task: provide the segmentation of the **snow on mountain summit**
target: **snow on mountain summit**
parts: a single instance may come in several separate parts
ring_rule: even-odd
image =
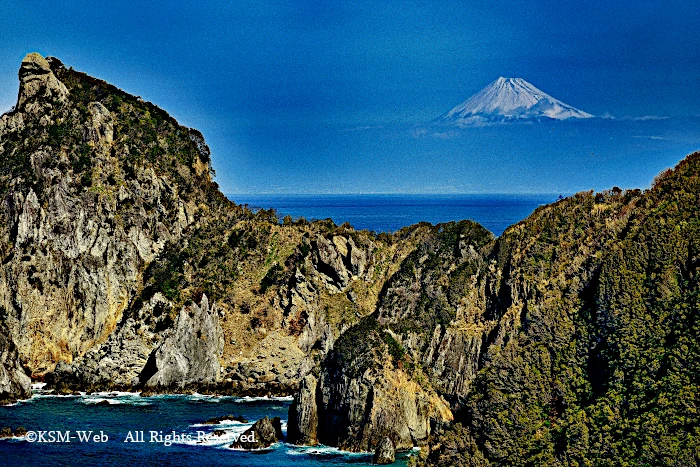
[[[594,116],[582,111],[560,101],[547,94],[521,78],[508,78],[500,77],[477,93],[442,116],[438,120],[461,125],[475,124],[489,122],[504,122],[520,120],[563,120],[573,118],[590,118]]]

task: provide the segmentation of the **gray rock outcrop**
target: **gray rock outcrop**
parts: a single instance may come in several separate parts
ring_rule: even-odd
[[[300,445],[313,445],[318,444],[318,434],[317,432],[319,424],[317,404],[317,379],[312,375],[307,375],[302,380],[299,390],[295,395],[289,411],[287,435],[289,443]]]
[[[249,450],[264,449],[283,439],[281,428],[281,421],[279,417],[271,418],[265,417],[256,422],[238,438],[238,440],[230,445],[231,448]]]
[[[100,144],[111,144],[113,141],[113,136],[114,132],[113,127],[114,122],[111,114],[105,106],[99,102],[91,102],[88,108],[91,118],[91,122],[84,127],[83,137],[84,141]]]
[[[31,386],[31,380],[25,373],[20,364],[17,350],[10,336],[8,337],[0,325],[0,403],[4,401],[12,401],[18,399],[29,397]]]
[[[384,437],[377,447],[374,453],[372,463],[379,465],[384,465],[391,464],[395,462],[395,451],[393,443],[389,437]]]
[[[329,239],[322,235],[318,235],[311,243],[313,264],[328,288],[335,292],[344,291],[352,278],[363,278],[367,272],[367,265],[371,258],[372,244],[358,246],[352,236],[334,235]]]
[[[23,60],[19,71],[20,87],[17,106],[19,108],[24,108],[29,101],[35,98],[43,98],[45,103],[51,100],[62,101],[67,97],[68,91],[64,84],[59,81],[52,71],[48,60],[37,53],[29,53]]]
[[[151,355],[141,376],[141,380],[148,386],[160,386],[164,387],[181,386],[193,383],[214,383],[220,378],[220,365],[219,358],[223,352],[223,334],[219,321],[216,305],[211,307],[205,294],[199,306],[195,304],[182,308],[179,314],[173,331]]]

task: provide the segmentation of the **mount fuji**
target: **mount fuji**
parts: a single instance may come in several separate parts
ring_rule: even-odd
[[[463,126],[468,126],[477,124],[520,121],[563,120],[592,118],[594,116],[575,108],[547,94],[521,78],[508,78],[500,77],[471,97],[440,117],[435,121]]]

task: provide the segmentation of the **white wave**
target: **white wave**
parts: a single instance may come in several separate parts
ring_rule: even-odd
[[[83,403],[90,405],[98,404],[105,401],[111,405],[121,405],[144,406],[151,405],[151,403],[142,399],[139,395],[139,393],[127,392],[100,392],[87,395],[83,393],[81,397],[83,398]]]
[[[93,396],[106,397],[140,397],[140,392],[131,392],[111,391],[106,392],[96,392],[89,394]]]
[[[31,389],[34,390],[41,390],[45,387],[47,383],[39,382],[35,383],[32,383],[31,385]]]
[[[224,398],[223,396],[209,395],[195,393],[186,397],[191,401],[207,402],[216,403],[220,402]]]
[[[292,402],[293,400],[293,396],[258,396],[254,397],[248,396],[242,397],[233,397],[235,402],[244,402],[242,403],[248,402],[267,401],[271,401]]]
[[[84,403],[90,405],[94,405],[99,404],[103,402],[107,402],[111,405],[116,405],[125,403],[122,401],[117,399],[99,398],[87,398],[83,400]]]
[[[340,448],[322,445],[310,446],[298,446],[287,444],[287,447],[291,448],[286,451],[286,454],[291,455],[327,456],[328,455],[338,456],[357,457],[372,455],[370,452],[351,452],[338,449]]]
[[[254,397],[248,396],[234,396],[210,394],[202,394],[198,393],[188,394],[183,394],[172,393],[168,394],[157,394],[146,396],[139,396],[143,399],[177,399],[182,398],[196,402],[208,402],[217,403],[222,401],[239,402],[241,403],[267,401],[272,402],[293,402],[293,396],[258,396]],[[117,393],[121,395],[127,395],[136,396],[141,393]],[[109,393],[94,393],[98,395],[118,394],[113,391]]]
[[[174,398],[183,397],[193,402],[201,402],[218,403],[223,401],[239,403],[264,402],[293,402],[293,396],[258,396],[254,397],[250,396],[243,396],[245,397],[235,396],[215,395],[194,393],[195,394],[176,394],[152,396],[153,397],[172,397]]]
[[[189,439],[185,439],[173,444],[182,444],[194,446],[204,446],[222,448],[228,448],[230,444],[234,442],[247,430],[254,424],[250,423],[244,424],[236,421],[237,424],[227,425],[225,429],[220,428],[209,430],[189,430]],[[191,428],[202,428],[201,424],[190,425]],[[207,425],[207,427],[213,427],[217,425]],[[215,434],[216,430],[220,434]]]
[[[86,393],[62,395],[64,394],[55,394],[54,390],[50,390],[36,389],[28,399],[22,399],[18,400],[16,404],[20,404],[29,403],[34,401],[38,399],[53,398],[75,398],[84,397]]]
[[[54,394],[52,389],[43,393],[37,393],[32,396],[31,399],[36,398],[75,398],[82,397],[82,393],[81,395],[68,394],[70,395]]]
[[[252,423],[246,423],[234,420],[225,419],[220,421],[217,423],[203,423],[193,424],[189,426],[195,428],[206,427],[221,427],[244,426],[252,426]]]
[[[269,446],[269,447],[257,449],[247,449],[230,447],[226,449],[233,451],[250,452],[261,451],[259,452],[269,451],[278,448],[281,444],[280,442],[276,442]]]

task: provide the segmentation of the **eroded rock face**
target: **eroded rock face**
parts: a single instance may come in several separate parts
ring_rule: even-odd
[[[32,371],[39,374],[52,370],[57,358],[69,362],[105,339],[114,330],[123,311],[128,305],[134,287],[139,278],[139,270],[146,260],[152,260],[167,241],[178,236],[186,224],[177,219],[168,228],[154,215],[129,219],[122,223],[115,222],[114,216],[118,209],[116,200],[84,192],[77,193],[63,181],[48,188],[40,195],[30,188],[27,194],[18,193],[4,199],[3,206],[9,229],[5,238],[12,246],[0,271],[0,301],[9,311],[8,323],[21,353],[27,356]],[[162,193],[160,184],[146,185],[134,181],[130,187],[132,192],[140,192],[140,200],[158,199]],[[40,167],[39,174],[47,173]]]
[[[452,420],[452,415],[446,403],[434,393],[425,390],[402,371],[394,368],[390,364],[367,370],[358,377],[340,373],[332,374],[328,371],[324,372],[320,385],[321,397],[319,439],[321,443],[339,447],[351,451],[373,451],[383,438],[388,436],[395,440],[397,449],[407,449],[425,444],[430,433],[432,421],[438,420],[443,422]]]
[[[155,323],[155,328],[168,328],[167,323],[172,312],[172,303],[157,292],[135,315],[128,318],[110,335],[106,342],[95,346],[69,364],[60,361],[54,371],[47,376],[47,382],[61,389],[72,390],[88,387],[123,387],[138,386],[141,382],[139,378],[151,354],[164,338],[147,324],[148,317],[157,314],[161,317]]]
[[[318,434],[317,432],[319,424],[317,402],[317,379],[312,375],[308,375],[302,379],[299,391],[295,394],[293,402],[289,409],[288,430],[288,442],[293,444],[304,445],[313,445],[318,444]]]
[[[9,401],[29,397],[30,393],[31,383],[30,379],[23,370],[19,361],[19,356],[16,348],[10,337],[6,335],[6,331],[0,325],[0,402],[5,401]]]
[[[372,244],[358,246],[351,236],[336,235],[329,238],[319,234],[311,243],[313,263],[328,288],[335,292],[344,291],[352,278],[363,278],[367,272],[367,265],[371,258]]]
[[[178,385],[182,386],[193,383],[212,383],[218,381],[220,374],[220,367],[219,358],[223,352],[223,334],[219,321],[216,306],[211,307],[205,294],[200,305],[195,304],[182,308],[179,314],[172,334],[168,336],[149,358],[141,377],[146,386],[156,386],[169,387]]]
[[[59,81],[52,71],[49,62],[38,53],[29,53],[23,60],[19,73],[20,85],[17,108],[24,108],[26,103],[34,98],[40,98],[61,101],[65,99],[68,94],[68,91],[64,84]]]
[[[440,325],[436,326],[431,342],[422,359],[423,366],[431,377],[432,384],[440,393],[451,400],[455,400],[466,395],[479,368],[482,344],[486,337],[482,326],[472,325],[468,326],[455,323],[445,329]]]
[[[113,117],[107,108],[99,102],[91,102],[88,108],[91,116],[91,123],[84,128],[84,140],[94,143],[101,144],[111,144],[113,141]]]
[[[423,387],[401,368],[403,363],[390,354],[388,344],[371,315],[341,336],[322,364],[318,386],[314,387],[312,378],[307,380],[296,397],[290,418],[300,433],[295,435],[295,442],[313,442],[314,417],[318,417],[317,439],[320,443],[352,451],[373,451],[386,436],[392,439],[396,449],[406,449],[425,444],[430,433],[432,423],[441,423],[452,420],[452,414],[444,401],[428,387]]]
[[[373,456],[373,463],[379,465],[384,465],[391,464],[395,462],[395,451],[393,443],[388,437],[384,437],[376,449]]]

